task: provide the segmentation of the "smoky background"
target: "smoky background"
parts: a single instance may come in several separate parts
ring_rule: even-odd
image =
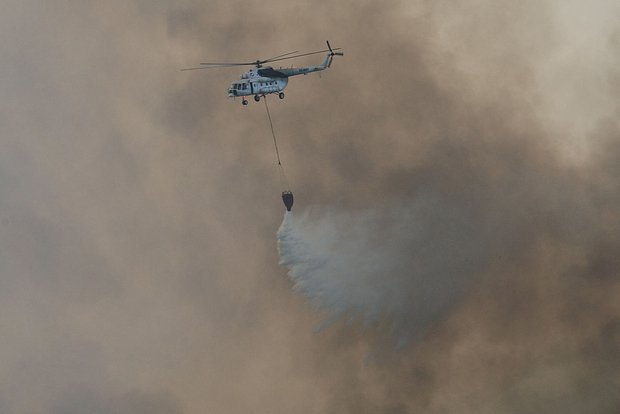
[[[218,1],[4,2],[1,15],[0,206],[0,411],[8,413],[178,413],[223,412],[381,413],[614,412],[618,409],[618,200],[618,5],[600,0],[585,6],[579,2],[351,1],[299,3]],[[232,70],[178,72],[201,61],[255,59],[295,50],[322,49],[325,39],[346,52],[322,75],[291,78],[285,101],[269,100],[283,161],[296,198],[295,213],[317,229],[341,225],[334,240],[349,245],[352,227],[361,245],[347,251],[352,262],[362,254],[379,257],[398,272],[383,283],[404,299],[397,318],[386,314],[370,323],[344,317],[315,334],[330,308],[316,311],[306,297],[292,292],[286,268],[278,265],[276,232],[283,217],[277,171],[264,108],[251,102],[248,108],[226,98],[226,88],[239,74]],[[430,243],[433,269],[421,280],[434,281],[441,307],[421,325],[415,319],[428,309],[419,305],[414,238],[417,221],[436,239]],[[456,258],[468,257],[463,287],[446,297],[448,278],[431,278],[464,268]],[[417,334],[400,348],[393,329],[396,321]],[[322,57],[294,63],[315,64]]]

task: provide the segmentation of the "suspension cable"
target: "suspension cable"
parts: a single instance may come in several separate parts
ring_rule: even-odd
[[[284,172],[284,169],[280,159],[279,150],[277,144],[277,140],[275,134],[272,120],[267,102],[267,97],[263,95],[263,102],[264,102],[271,130],[277,159],[278,167],[279,167],[280,183],[284,189],[289,190],[288,180]]]
[[[270,114],[270,113],[267,102],[267,98],[268,97],[264,96],[263,99],[268,117],[268,119],[270,124],[274,145],[275,149],[278,163],[278,165],[281,165],[281,162],[278,149],[276,137],[274,131],[272,120]]]

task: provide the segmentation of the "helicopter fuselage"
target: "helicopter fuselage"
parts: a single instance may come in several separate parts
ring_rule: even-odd
[[[288,77],[299,75],[304,75],[325,70],[331,65],[334,54],[328,53],[324,62],[320,65],[295,68],[281,68],[275,69],[269,66],[253,68],[241,75],[241,80],[231,84],[228,90],[228,97],[235,97],[254,96],[258,102],[260,96],[274,93],[278,93],[281,99],[285,96],[282,91],[288,86]]]
[[[236,97],[258,95],[263,95],[282,92],[288,84],[288,76],[264,76],[266,72],[272,75],[272,72],[278,72],[270,68],[260,68],[256,69],[253,69],[243,74],[240,80],[234,83],[228,88],[228,97]]]

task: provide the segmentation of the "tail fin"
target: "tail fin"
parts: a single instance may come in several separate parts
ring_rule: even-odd
[[[322,68],[325,69],[329,68],[331,64],[333,59],[333,55],[330,53],[328,53],[324,61],[321,65]]]

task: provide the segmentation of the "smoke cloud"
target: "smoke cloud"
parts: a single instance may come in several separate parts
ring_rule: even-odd
[[[618,3],[610,0],[480,1],[317,1],[301,3],[272,0],[54,2],[6,0],[0,14],[0,137],[0,412],[5,413],[284,413],[616,413],[619,407],[620,329],[619,280],[620,168]],[[242,73],[236,69],[178,72],[201,61],[249,61],[292,51],[321,49],[325,40],[345,51],[323,75],[290,79],[286,99],[269,101],[283,164],[295,195],[295,209],[274,239],[283,209],[269,128],[263,106],[226,99],[226,87]],[[295,65],[319,64],[323,57],[310,56]],[[330,329],[312,331],[327,319]]]

